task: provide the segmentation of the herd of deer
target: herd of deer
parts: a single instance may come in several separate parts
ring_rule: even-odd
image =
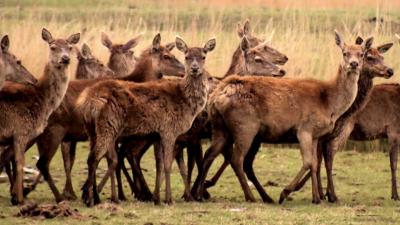
[[[335,78],[330,81],[282,78],[286,72],[278,67],[288,61],[287,57],[251,33],[248,20],[243,27],[239,24],[237,31],[241,41],[233,56],[228,72],[221,78],[212,77],[204,68],[206,55],[216,47],[216,39],[211,39],[202,47],[190,47],[179,37],[173,42],[162,46],[160,33],[155,36],[151,46],[137,58],[131,49],[139,43],[140,35],[124,44],[114,44],[104,32],[101,37],[103,45],[109,49],[110,57],[107,66],[93,56],[89,47],[84,43],[80,51],[74,46],[79,42],[80,34],[74,34],[66,39],[55,39],[47,29],[42,29],[42,37],[49,45],[49,59],[42,76],[38,81],[9,50],[9,38],[5,35],[1,41],[0,64],[0,172],[5,171],[9,178],[12,204],[21,204],[43,176],[58,202],[77,198],[72,186],[71,171],[75,158],[77,142],[90,140],[90,150],[88,158],[88,177],[82,189],[82,199],[86,205],[91,206],[100,202],[99,195],[107,181],[111,179],[111,201],[127,200],[122,187],[121,170],[137,200],[161,203],[160,194],[161,182],[165,179],[165,202],[171,205],[171,169],[173,161],[177,161],[185,187],[183,196],[185,200],[200,200],[211,197],[206,190],[215,184],[227,166],[231,165],[240,183],[247,201],[256,202],[246,178],[253,183],[264,202],[273,202],[258,180],[253,169],[253,161],[262,143],[299,143],[303,164],[295,178],[281,193],[279,203],[283,202],[291,192],[299,190],[311,176],[312,183],[312,203],[318,203],[325,198],[320,175],[321,161],[325,160],[328,182],[326,195],[331,203],[337,201],[332,176],[334,154],[348,138],[355,140],[368,140],[387,137],[391,145],[390,162],[392,177],[392,199],[398,200],[396,173],[397,165],[397,150],[400,144],[400,84],[373,85],[373,77],[390,78],[395,72],[385,64],[382,54],[391,49],[393,42],[372,48],[373,38],[363,39],[359,36],[354,44],[346,44],[339,33],[335,32],[335,40],[343,55]],[[37,166],[41,173],[33,184],[24,188],[23,182],[24,152],[36,143],[40,155]],[[59,192],[49,171],[49,165],[60,144],[67,178],[63,192]],[[156,162],[156,179],[154,192],[150,191],[140,167],[141,158],[153,144]],[[206,181],[207,173],[213,161],[221,152],[226,160],[211,181]],[[77,51],[78,63],[75,80],[70,81],[67,72],[73,51]],[[96,180],[96,171],[100,161],[105,156],[109,168],[98,186]],[[180,63],[171,52],[174,47],[185,54],[185,64]],[[203,157],[201,140],[211,138],[211,145]],[[198,171],[197,178],[191,188],[192,172],[196,163]],[[188,150],[188,166],[184,163],[183,148]],[[129,163],[132,173],[131,177],[124,163],[125,158]],[[114,186],[117,178],[118,193]]]

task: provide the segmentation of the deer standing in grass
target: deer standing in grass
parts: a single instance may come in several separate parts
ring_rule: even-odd
[[[23,167],[25,163],[24,154],[26,148],[30,142],[42,133],[47,124],[48,119],[51,114],[60,104],[65,94],[69,81],[68,75],[66,73],[70,60],[70,55],[73,49],[73,45],[79,42],[80,34],[71,35],[68,39],[54,39],[48,30],[42,29],[42,37],[50,46],[49,62],[45,65],[44,74],[35,86],[26,86],[15,84],[11,84],[4,87],[0,93],[0,111],[2,112],[0,118],[1,123],[0,130],[0,141],[2,145],[10,145],[15,157],[16,167],[16,178],[13,192],[12,203],[14,204],[23,202]]]
[[[352,117],[356,115],[368,103],[370,95],[372,91],[373,83],[373,78],[378,77],[390,78],[393,74],[393,70],[385,64],[383,55],[382,54],[389,50],[393,43],[388,43],[375,47],[371,47],[366,53],[363,59],[363,63],[358,84],[358,90],[356,99],[351,106],[336,122],[333,131],[321,138],[320,143],[324,144],[328,140],[340,134],[340,133]],[[252,166],[254,158],[258,151],[254,146],[258,145],[257,143],[253,143],[251,148],[245,158],[244,167],[246,173],[248,177],[254,177],[251,179],[256,179]],[[270,143],[298,143],[297,139],[292,137],[289,135],[284,135],[278,139],[267,141]],[[230,162],[224,164],[210,181],[206,181],[205,188],[215,185],[225,168]],[[318,169],[318,176],[317,174],[319,192],[321,199],[324,199],[324,195],[320,179],[320,169]],[[299,190],[311,176],[310,171],[295,189]],[[361,45],[364,40],[359,36],[356,41],[356,45]],[[334,198],[327,193],[329,201]],[[318,144],[318,151],[320,151],[320,147],[325,145]],[[262,195],[263,190],[259,193]],[[322,159],[320,158],[320,164]]]
[[[243,50],[240,45],[235,50],[228,70],[223,78],[233,74],[247,74],[254,75],[267,74],[273,76],[282,76],[285,72],[273,64],[285,64],[288,60],[287,56],[281,53],[277,50],[271,47],[263,40],[252,35],[250,27],[250,22],[246,21],[243,28],[239,23],[237,27],[237,33],[241,40],[245,37],[248,44],[246,44],[247,49]],[[190,130],[184,134],[179,136],[176,143],[175,148],[176,157],[185,186],[184,199],[188,200],[192,199],[189,191],[191,182],[191,177],[195,159],[198,169],[200,169],[202,158],[201,139],[210,136],[207,121],[207,113],[205,110],[195,119]],[[123,166],[123,160],[126,154],[129,162],[131,166],[135,181],[133,184],[128,174],[125,170],[124,172],[136,198],[140,200],[152,200],[152,195],[146,183],[140,168],[140,162],[143,155],[152,144],[157,141],[157,137],[149,137],[147,138],[139,138],[135,141],[131,141],[122,145],[119,152],[120,158],[119,160]],[[118,192],[120,200],[126,199],[122,188],[119,170],[121,168],[117,168]],[[182,152],[186,146],[188,149],[188,170],[184,165]],[[215,86],[220,81],[214,78],[210,82],[210,86]],[[210,94],[214,88],[209,88]],[[103,188],[100,186],[99,191]]]
[[[371,37],[364,46],[354,45],[346,45],[340,35],[335,31],[336,44],[342,49],[343,59],[335,79],[329,82],[307,79],[280,79],[264,77],[234,76],[225,80],[217,88],[210,97],[209,110],[213,126],[212,137],[212,143],[203,160],[203,167],[197,178],[193,189],[194,197],[201,200],[203,196],[205,178],[213,160],[219,153],[229,150],[231,145],[234,144],[233,150],[229,151],[229,161],[239,180],[245,195],[245,200],[254,202],[255,199],[246,180],[243,164],[247,153],[254,143],[258,144],[257,149],[263,140],[272,140],[288,133],[293,133],[300,143],[300,149],[303,160],[303,165],[294,179],[282,192],[279,202],[281,202],[295,189],[296,185],[309,169],[312,175],[312,189],[313,203],[319,203],[320,199],[317,184],[317,167],[318,163],[317,150],[318,139],[333,129],[334,123],[350,106],[356,97],[358,81],[362,64],[363,55],[369,49],[372,39]],[[250,173],[249,179],[254,183],[258,191],[262,187]],[[263,200],[267,202],[272,202],[272,198],[265,193]]]
[[[87,137],[84,126],[83,115],[76,110],[76,103],[80,94],[82,93],[84,89],[99,82],[111,79],[107,78],[86,80],[79,80],[71,81],[68,87],[66,95],[59,108],[50,116],[48,124],[43,133],[35,140],[38,146],[39,153],[40,157],[37,163],[37,166],[45,179],[48,183],[54,195],[57,202],[67,199],[77,199],[72,187],[71,174],[71,170],[74,162],[76,146],[77,141],[86,141]],[[175,57],[170,51],[175,47],[175,43],[170,43],[166,45],[161,45],[161,37],[159,33],[154,37],[152,46],[144,51],[138,60],[136,69],[128,76],[118,79],[133,80],[143,80],[148,81],[160,79],[164,75],[174,75],[181,76],[184,72],[184,66]],[[49,172],[49,165],[57,149],[61,142],[66,176],[66,181],[63,193],[61,196]],[[24,190],[26,195],[34,189],[37,181],[30,187]],[[93,74],[90,76],[105,76],[101,74]],[[12,154],[4,158],[10,159]],[[98,65],[99,70],[102,65]],[[40,180],[37,177],[36,181]]]
[[[10,81],[19,83],[24,84],[35,84],[37,81],[35,77],[24,67],[19,59],[13,54],[9,51],[10,43],[8,35],[2,37],[0,44],[1,49],[0,54],[0,90],[6,81]]]
[[[185,60],[186,74],[184,78],[177,80],[166,80],[159,82],[149,82],[140,84],[131,82],[109,81],[101,82],[85,90],[80,97],[78,104],[81,110],[90,114],[85,116],[85,121],[91,144],[91,150],[88,160],[89,171],[83,192],[84,202],[89,206],[99,203],[100,199],[97,192],[95,172],[101,159],[106,156],[109,163],[108,176],[112,176],[117,165],[117,157],[114,143],[120,138],[136,135],[148,135],[156,132],[160,137],[160,148],[156,154],[158,162],[163,166],[165,174],[166,190],[165,203],[172,204],[170,177],[173,155],[173,149],[177,136],[189,130],[194,119],[205,107],[207,96],[207,76],[204,69],[206,54],[215,48],[215,39],[209,40],[203,48],[199,47],[189,48],[183,40],[177,37],[176,45],[179,50],[185,53]],[[154,198],[156,204],[160,203],[159,193],[162,168],[157,168],[156,191]],[[116,201],[115,186],[111,178],[112,192]]]
[[[275,76],[282,76],[285,72],[272,62],[272,58],[281,63],[287,61],[287,57],[271,47],[266,48],[266,44],[262,42],[253,39],[252,43],[260,43],[253,47],[246,36],[242,36],[241,42],[238,48],[240,56],[236,50],[231,65],[238,65],[235,70],[241,74]],[[190,193],[191,173],[193,166],[193,161],[189,167],[189,173],[183,161],[183,150],[184,146],[188,146],[189,161],[195,159],[198,163],[198,167],[200,168],[202,157],[202,153],[200,140],[204,137],[204,131],[207,121],[207,114],[205,110],[194,121],[190,130],[178,137],[175,146],[175,154],[185,186],[185,190],[183,196],[185,200],[193,200]],[[129,146],[121,145],[122,152],[118,154],[127,154],[128,161],[130,162],[135,181],[135,184],[129,184],[134,187],[135,197],[141,200],[151,200],[151,193],[146,183],[140,168],[140,160],[151,144],[153,144],[158,141],[158,136],[153,136],[146,138],[139,137],[137,141],[129,142]],[[118,182],[118,192],[124,200],[125,198],[123,192],[121,183],[119,177]],[[209,88],[209,93],[213,92],[214,88]],[[122,161],[124,156],[121,157],[119,161]]]

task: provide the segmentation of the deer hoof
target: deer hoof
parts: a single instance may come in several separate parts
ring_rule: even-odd
[[[398,195],[396,194],[397,195],[392,195],[391,199],[395,201],[399,201],[400,199]]]
[[[282,204],[285,199],[289,196],[290,192],[289,190],[285,189],[281,192],[279,200],[279,204]]]

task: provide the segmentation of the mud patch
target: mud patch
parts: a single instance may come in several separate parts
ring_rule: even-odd
[[[19,212],[14,216],[19,217],[35,217],[41,219],[50,219],[58,217],[58,218],[63,217],[69,217],[78,219],[82,219],[84,218],[79,212],[77,209],[72,209],[70,208],[68,203],[64,201],[57,204],[44,204],[38,205],[37,203],[33,202],[28,202],[19,208]]]

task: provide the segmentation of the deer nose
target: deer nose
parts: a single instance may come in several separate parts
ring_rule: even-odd
[[[357,68],[359,64],[357,64],[359,63],[354,61],[350,63],[350,64],[353,69]]]
[[[70,60],[70,58],[69,57],[64,55],[64,56],[61,57],[61,62],[64,64],[69,64]]]
[[[191,66],[192,73],[193,72],[198,72],[199,68],[197,65],[195,65]]]
[[[287,62],[288,61],[288,57],[286,56],[284,56],[284,61]]]
[[[394,73],[393,69],[389,68],[387,71],[387,74],[391,77]]]
[[[279,71],[279,72],[281,76],[284,76],[286,73],[286,71],[282,69]]]

